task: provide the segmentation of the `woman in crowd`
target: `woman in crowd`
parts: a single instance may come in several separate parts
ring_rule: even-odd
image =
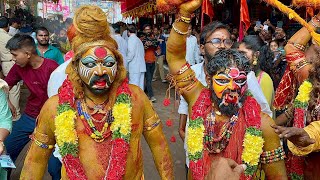
[[[272,67],[270,70],[270,74],[269,74],[273,82],[274,87],[275,91],[278,86],[284,73],[286,67],[285,54],[284,48],[280,46],[279,41],[277,40],[272,40],[269,45],[270,49],[274,55],[274,58],[272,63]]]
[[[239,51],[245,53],[247,57],[250,61],[251,66],[257,78],[264,95],[270,107],[272,107],[272,105],[274,97],[274,93],[273,82],[270,76],[269,77],[271,67],[273,66],[271,64],[273,60],[273,55],[269,48],[262,40],[259,36],[253,35],[247,35],[240,44],[239,47]]]

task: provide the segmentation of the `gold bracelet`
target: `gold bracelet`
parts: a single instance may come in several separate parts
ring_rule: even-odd
[[[289,41],[288,43],[291,44],[296,48],[302,51],[305,51],[306,47],[306,46],[301,44]]]
[[[182,19],[183,18],[179,18],[174,21],[176,22],[183,22],[187,24],[190,24],[191,23],[191,19],[190,21]]]
[[[187,35],[188,33],[188,31],[184,32],[182,32],[175,27],[175,23],[173,23],[172,26],[173,30],[177,33],[181,35]]]

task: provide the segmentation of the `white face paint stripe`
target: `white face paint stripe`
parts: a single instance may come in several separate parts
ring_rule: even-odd
[[[117,69],[117,63],[115,63],[111,68],[112,76],[115,76]]]
[[[79,70],[80,75],[88,79],[89,77],[90,70],[91,69],[87,68],[81,64],[80,67],[80,72]]]

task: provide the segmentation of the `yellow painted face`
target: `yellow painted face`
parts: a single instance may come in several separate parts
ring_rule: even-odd
[[[234,104],[239,103],[240,97],[244,95],[244,93],[247,88],[246,81],[247,83],[247,76],[245,72],[243,71],[239,71],[239,69],[237,68],[228,68],[223,72],[218,73],[212,77],[212,88],[217,97],[217,98],[222,99],[223,104]]]
[[[112,51],[105,47],[96,47],[90,48],[87,52],[83,54],[79,63],[79,74],[81,79],[85,84],[87,86],[95,93],[103,92],[111,87],[111,85],[114,81],[116,76],[117,70],[117,62],[115,56]]]

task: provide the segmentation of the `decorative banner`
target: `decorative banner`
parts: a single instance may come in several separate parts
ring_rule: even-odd
[[[148,15],[152,15],[155,14],[156,10],[156,6],[154,2],[147,2],[140,6],[133,9],[122,14],[123,17],[126,18],[131,17],[133,18],[140,17]]]
[[[241,0],[240,3],[241,3],[240,8],[240,19],[239,36],[239,41],[242,41],[243,37],[244,39],[244,34],[248,29],[250,26],[250,20],[248,8],[247,1],[245,0]]]
[[[48,2],[42,1],[44,2],[38,2],[38,14],[44,17],[46,17],[50,14],[62,14],[64,18],[69,17],[70,15],[70,6],[66,5],[67,3],[62,0],[60,0],[56,3],[52,2]]]
[[[316,9],[320,8],[320,1],[318,0],[293,0],[293,5],[295,6],[299,6],[297,7],[303,6],[312,7]]]

